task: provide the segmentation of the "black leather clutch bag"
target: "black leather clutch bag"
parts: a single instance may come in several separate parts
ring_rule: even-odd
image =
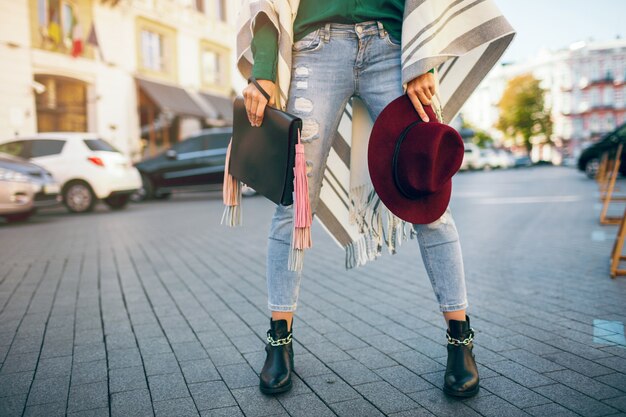
[[[258,127],[252,127],[247,116],[243,97],[236,97],[234,104],[233,131],[229,165],[229,173],[236,179],[247,185],[276,204],[287,205],[293,204],[295,147],[298,142],[298,132],[302,127],[302,120],[290,114],[268,106],[265,110],[262,126]],[[269,101],[269,96],[255,80],[251,80],[264,95]]]

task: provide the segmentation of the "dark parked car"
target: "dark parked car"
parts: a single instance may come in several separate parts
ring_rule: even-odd
[[[620,143],[626,144],[626,123],[625,123],[603,137],[597,142],[585,149],[581,154],[578,161],[578,169],[586,173],[589,178],[595,178],[597,172],[599,167],[602,156],[606,151],[615,151]],[[622,175],[626,175],[626,149],[624,149],[621,158],[620,172]]]
[[[169,197],[173,190],[197,190],[220,189],[223,182],[225,160],[227,149],[232,133],[232,128],[209,128],[174,145],[169,149],[155,157],[141,161],[135,165],[141,174],[143,187],[139,193],[141,198],[147,199],[152,198],[163,199]]]

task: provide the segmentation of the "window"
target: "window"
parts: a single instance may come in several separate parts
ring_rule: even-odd
[[[216,16],[220,21],[225,22],[227,21],[227,9],[226,0],[214,0],[216,5]]]
[[[30,143],[26,141],[16,141],[14,142],[10,142],[0,145],[0,152],[8,154],[14,156],[23,158],[28,159],[30,158]]]
[[[605,116],[605,124],[604,129],[605,131],[609,131],[615,129],[615,119],[613,115],[611,114],[609,114]]]
[[[202,50],[201,62],[202,74],[203,83],[211,85],[216,85],[220,84],[221,78],[221,73],[220,56],[217,52],[210,50]]]
[[[101,139],[88,139],[84,141],[85,145],[92,151],[119,152],[119,151],[107,142]]]
[[[223,149],[227,148],[231,138],[232,134],[213,134],[205,136],[205,149],[211,150],[216,149]]]
[[[164,72],[163,40],[163,36],[157,33],[146,30],[141,30],[141,42],[142,66],[147,69],[159,72]]]
[[[596,107],[600,105],[600,93],[598,89],[597,88],[593,88],[590,93],[591,108]]]
[[[174,147],[178,154],[182,154],[200,151],[204,150],[203,149],[203,137],[192,137],[176,144]]]
[[[75,11],[73,6],[69,2],[63,1],[61,9],[61,26],[62,38],[64,46],[68,48],[72,47],[74,31],[74,28],[77,22]]]
[[[31,153],[30,157],[34,158],[55,155],[60,154],[65,144],[65,140],[32,140],[31,143]]]
[[[614,102],[614,92],[613,87],[606,87],[608,88],[604,88],[603,95],[603,104],[606,106],[613,106]]]

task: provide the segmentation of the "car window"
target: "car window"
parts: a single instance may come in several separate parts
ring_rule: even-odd
[[[192,137],[181,142],[175,145],[174,148],[179,154],[186,153],[201,151],[203,142],[203,137]]]
[[[118,154],[119,152],[117,149],[103,139],[87,139],[83,141],[87,147],[92,151],[117,152]]]
[[[0,152],[2,152],[10,155],[28,159],[30,158],[30,142],[26,141],[16,141],[12,142],[5,143],[0,145]]]
[[[33,158],[60,154],[65,144],[65,140],[31,140],[31,158]]]
[[[219,134],[211,134],[205,136],[205,141],[204,145],[205,149],[210,150],[216,149],[227,148],[230,141],[232,135],[227,133],[223,133]]]

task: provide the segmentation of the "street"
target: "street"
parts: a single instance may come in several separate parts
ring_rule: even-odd
[[[294,324],[296,374],[294,390],[275,399],[260,395],[257,376],[263,364],[265,335],[269,325],[265,281],[265,249],[272,204],[258,196],[243,199],[244,227],[233,230],[220,225],[222,205],[220,193],[181,194],[168,201],[138,203],[118,212],[99,207],[88,215],[71,215],[61,208],[42,212],[24,224],[0,225],[0,416],[167,416],[440,416],[626,416],[626,278],[610,279],[608,259],[617,227],[598,225],[600,208],[596,183],[572,168],[538,167],[515,170],[462,173],[455,177],[452,208],[463,246],[472,327],[476,330],[475,351],[482,381],[479,396],[464,400],[448,399],[441,390],[446,358],[444,322],[438,308],[415,241],[407,241],[396,256],[387,255],[363,268],[345,271],[343,253],[316,223],[313,229],[314,248],[307,254],[300,301]]]

